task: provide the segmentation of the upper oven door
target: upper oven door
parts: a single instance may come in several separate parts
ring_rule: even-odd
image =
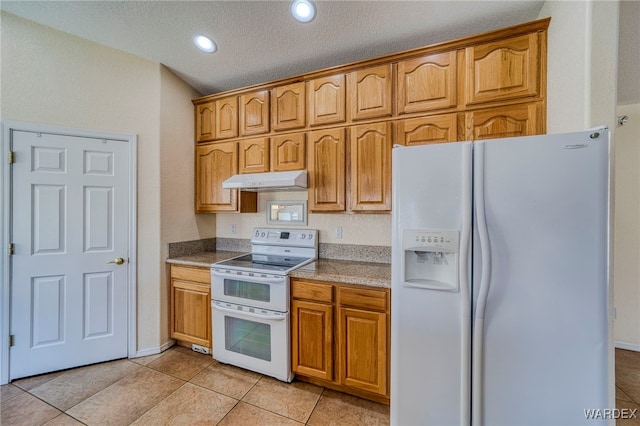
[[[247,306],[267,309],[286,313],[289,309],[289,278],[285,275],[277,275],[253,273],[240,271],[221,270],[217,268],[212,268],[211,273],[212,299]]]

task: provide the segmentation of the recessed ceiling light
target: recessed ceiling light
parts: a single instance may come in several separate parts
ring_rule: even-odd
[[[305,23],[309,22],[314,19],[315,15],[315,7],[311,1],[307,0],[294,0],[291,5],[291,12],[297,21]]]
[[[210,38],[200,35],[194,37],[194,44],[202,51],[206,53],[212,53],[216,51],[216,45]]]

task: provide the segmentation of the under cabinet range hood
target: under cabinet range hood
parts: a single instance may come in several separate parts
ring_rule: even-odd
[[[225,189],[240,189],[246,191],[264,192],[273,191],[302,191],[307,189],[307,172],[303,170],[296,171],[274,172],[243,174],[239,174],[232,176],[224,181],[221,186]]]

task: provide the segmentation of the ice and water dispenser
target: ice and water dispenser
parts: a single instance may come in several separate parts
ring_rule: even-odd
[[[459,287],[458,277],[459,259],[459,232],[448,230],[403,230],[404,265],[404,286],[447,291],[458,291]]]

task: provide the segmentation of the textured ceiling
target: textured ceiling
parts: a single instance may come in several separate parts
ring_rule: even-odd
[[[289,13],[290,1],[13,1],[1,0],[0,8],[21,17],[164,64],[202,94],[209,94],[277,79],[496,29],[536,19],[544,2],[527,0],[507,1],[316,1],[317,17],[309,24],[300,24]],[[211,56],[200,52],[192,45],[192,37],[198,33],[214,38],[219,50]],[[638,38],[620,47],[635,50],[636,66],[627,71],[621,63],[620,75],[638,78]],[[638,21],[625,15],[620,23],[632,26],[637,36]],[[636,9],[639,3],[630,0],[627,10]],[[633,95],[633,90],[621,90],[622,96]],[[637,100],[640,104],[640,93],[636,93]]]

